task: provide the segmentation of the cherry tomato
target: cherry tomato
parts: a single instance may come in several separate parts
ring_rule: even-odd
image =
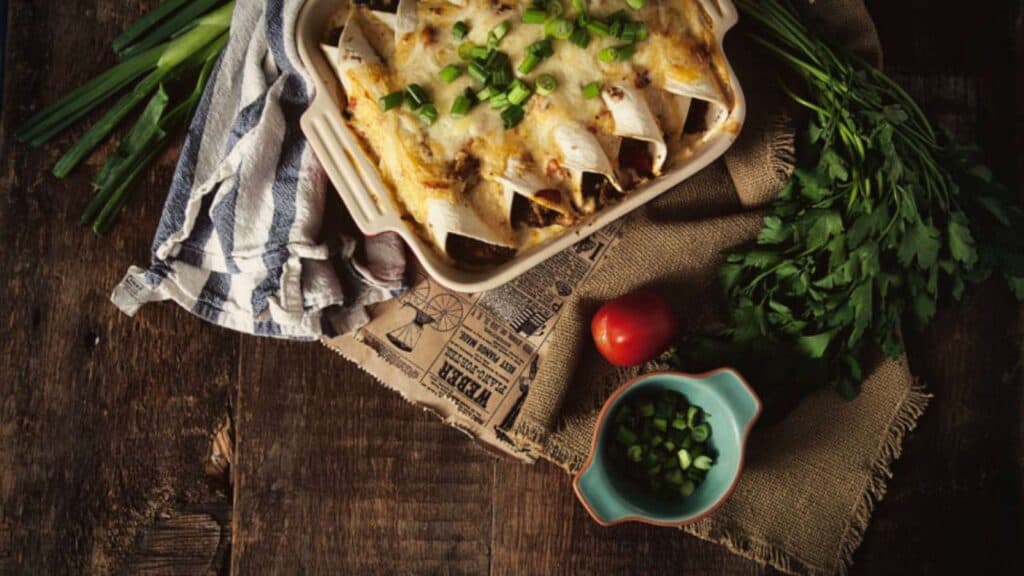
[[[597,311],[592,320],[591,327],[593,338],[599,352],[611,363],[618,366],[632,366],[653,359],[674,343],[678,328],[676,319],[669,305],[661,296],[650,290],[639,290],[607,302]]]

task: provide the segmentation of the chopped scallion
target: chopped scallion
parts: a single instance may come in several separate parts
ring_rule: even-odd
[[[464,21],[457,21],[452,28],[452,32],[453,36],[457,39],[461,39],[465,38],[469,31],[469,25]]]
[[[522,107],[514,105],[512,105],[502,111],[501,116],[505,128],[510,129],[516,126],[523,120],[525,113]]]
[[[545,34],[559,39],[568,39],[574,30],[576,25],[570,20],[562,18],[555,18],[545,22],[544,27]]]
[[[509,102],[508,99],[507,94],[503,92],[499,92],[491,96],[489,100],[489,104],[492,109],[502,109],[508,106]]]
[[[549,57],[553,55],[554,51],[552,43],[549,37],[533,42],[527,49],[528,53],[537,55],[541,59]]]
[[[446,84],[450,84],[456,80],[462,73],[461,67],[454,65],[448,65],[439,72],[439,75]]]
[[[703,423],[696,426],[691,429],[691,436],[695,442],[702,442],[706,441],[711,434],[711,430],[709,425],[707,423]]]
[[[541,62],[541,58],[535,54],[531,53],[528,53],[516,69],[522,74],[529,74]]]
[[[485,66],[478,61],[471,61],[467,68],[468,74],[476,81],[481,84],[486,84],[489,76],[488,72]]]
[[[505,20],[501,24],[495,27],[487,36],[488,43],[493,43],[497,46],[502,40],[512,27],[509,23],[509,20]]]
[[[607,24],[598,20],[589,20],[586,25],[588,31],[592,34],[599,37],[606,37],[610,35],[610,29]]]
[[[487,60],[491,56],[494,51],[493,49],[486,46],[473,46],[470,50],[470,54],[473,59],[480,60]]]
[[[586,28],[581,27],[577,27],[569,37],[569,41],[573,44],[582,48],[586,48],[589,44],[590,40],[590,35]]]
[[[459,95],[454,100],[449,114],[454,117],[459,118],[466,116],[472,108],[473,104],[471,100],[466,95]]]
[[[522,17],[523,23],[534,24],[542,24],[548,19],[548,15],[545,9],[529,8],[524,11]]]
[[[533,92],[532,88],[520,79],[514,79],[507,94],[508,102],[514,105],[521,105],[529,99]]]
[[[571,3],[575,12],[581,15],[586,14],[586,9],[585,0],[571,0]]]
[[[536,89],[539,94],[544,95],[550,95],[557,89],[558,83],[555,77],[549,74],[542,74],[536,78]]]
[[[425,123],[429,125],[433,124],[438,118],[438,112],[435,106],[430,103],[426,103],[421,106],[417,112],[418,117]]]
[[[599,53],[599,60],[606,63],[626,61],[634,55],[634,46],[626,44],[628,45],[623,45],[604,48]]]
[[[595,98],[599,95],[601,86],[599,82],[592,82],[585,85],[582,89],[582,94],[585,99],[591,99]],[[659,419],[662,420],[664,423],[664,419]]]
[[[561,15],[564,11],[564,7],[559,0],[548,0],[546,3],[545,8],[548,15],[557,17]]]
[[[387,111],[400,107],[404,101],[404,91],[396,91],[379,98],[379,104],[382,110]]]
[[[645,0],[626,0],[627,5],[634,10],[639,10],[643,8],[645,4]]]
[[[465,60],[471,60],[473,57],[473,51],[476,46],[470,42],[464,42],[459,45],[458,50],[458,55],[460,59]]]
[[[429,102],[429,97],[424,88],[418,84],[413,83],[408,85],[406,88],[406,94],[409,104],[414,110],[418,109]]]
[[[481,102],[489,100],[493,96],[499,91],[489,86],[475,93],[476,99]]]

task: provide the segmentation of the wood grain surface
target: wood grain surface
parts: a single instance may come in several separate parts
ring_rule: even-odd
[[[525,466],[492,459],[461,434],[376,384],[356,367],[317,345],[256,339],[206,325],[171,304],[148,306],[131,320],[115,310],[106,297],[130,264],[144,264],[177,154],[169,152],[138,189],[113,234],[100,240],[76,223],[102,156],[97,154],[65,181],[53,179],[48,168],[83,129],[82,124],[37,151],[16,144],[10,134],[22,118],[111,64],[110,40],[157,0],[9,0],[0,146],[0,281],[2,301],[0,352],[0,574],[150,573],[155,574],[577,574],[766,574],[774,572],[680,533],[641,526],[596,527],[574,501],[568,477],[548,464]],[[993,281],[975,290],[966,306],[943,311],[928,332],[911,336],[910,364],[936,397],[906,447],[853,565],[853,574],[1024,574],[1024,396],[1020,371],[1021,312],[1004,288]],[[869,1],[886,49],[886,66],[943,126],[984,146],[997,173],[1007,182],[1024,183],[1024,2],[1008,0],[944,6],[926,0]],[[234,426],[230,488],[205,475],[214,434],[229,415]]]

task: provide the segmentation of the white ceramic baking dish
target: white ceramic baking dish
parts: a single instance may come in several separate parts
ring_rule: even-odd
[[[456,267],[447,261],[403,219],[390,191],[381,178],[373,161],[363,152],[357,136],[351,131],[342,116],[343,93],[340,83],[320,48],[320,43],[341,0],[307,0],[297,22],[298,51],[301,59],[313,78],[315,93],[314,101],[301,120],[301,126],[313,149],[357,225],[367,236],[394,231],[404,239],[427,272],[439,283],[453,290],[465,292],[483,291],[502,285],[527,271],[538,264],[670,189],[708,165],[723,154],[735,140],[745,118],[746,106],[742,90],[730,64],[725,63],[734,98],[734,106],[715,122],[723,128],[711,131],[691,156],[667,169],[661,176],[633,190],[620,201],[586,218],[562,235],[520,253],[508,262],[487,270],[467,270]],[[731,0],[700,0],[710,17],[720,46],[726,32],[736,24],[738,14]]]

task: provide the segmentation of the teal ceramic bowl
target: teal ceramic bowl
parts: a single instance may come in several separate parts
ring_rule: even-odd
[[[624,384],[607,400],[598,418],[589,458],[574,480],[574,488],[579,499],[595,521],[605,526],[631,521],[675,527],[697,522],[720,507],[732,492],[742,471],[747,436],[763,409],[760,400],[744,379],[732,369],[724,368],[703,374],[693,375],[677,372],[660,372],[644,374]],[[716,462],[703,482],[692,495],[672,502],[657,499],[642,486],[623,476],[608,459],[607,444],[615,440],[610,421],[620,403],[639,391],[671,389],[684,395],[692,403],[702,407],[708,413],[713,432],[709,442],[717,454]]]

